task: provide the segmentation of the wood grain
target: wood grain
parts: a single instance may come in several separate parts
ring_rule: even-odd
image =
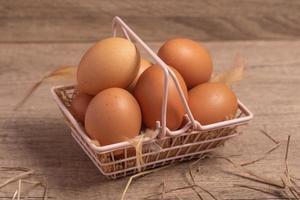
[[[58,84],[57,81],[44,84],[20,110],[15,113],[12,109],[23,96],[28,88],[48,71],[60,65],[76,65],[84,52],[92,43],[73,43],[63,44],[57,43],[29,44],[1,44],[0,55],[0,166],[20,166],[32,168],[42,175],[46,176],[49,183],[49,196],[53,199],[119,199],[128,179],[126,178],[113,181],[106,180],[71,137],[68,129],[50,96],[49,85]],[[272,146],[272,142],[258,132],[265,124],[270,130],[273,137],[283,143],[282,147],[274,152],[264,160],[248,167],[273,178],[278,178],[284,169],[284,145],[288,134],[292,134],[289,162],[291,173],[300,177],[299,145],[300,95],[298,88],[300,84],[300,70],[299,65],[300,41],[256,41],[254,42],[208,42],[204,44],[211,50],[216,72],[228,67],[232,64],[235,54],[239,52],[247,61],[246,79],[234,87],[240,99],[255,113],[255,117],[251,124],[245,128],[244,133],[239,137],[229,141],[218,153],[222,155],[242,154],[242,156],[233,158],[238,162],[244,162],[258,157]],[[197,182],[220,198],[225,199],[272,199],[272,196],[232,186],[237,183],[248,183],[250,182],[222,172],[232,168],[226,162],[216,159],[207,159],[200,163],[199,170],[195,178]],[[165,180],[167,189],[186,185],[188,180],[187,169],[189,163],[183,163],[144,177],[133,183],[128,192],[126,199],[141,199],[149,194],[161,191],[160,183]],[[17,187],[16,183],[0,190],[0,199],[10,199]],[[198,199],[192,191],[186,190],[177,194],[184,199]],[[16,173],[0,171],[0,183]],[[37,189],[29,195],[35,200],[42,195],[42,189]],[[149,42],[150,46],[156,49],[162,44]],[[176,199],[171,194],[170,199]]]
[[[126,0],[121,1],[115,0],[89,0],[85,1],[79,0],[71,1],[51,0],[53,1],[18,0],[10,1],[4,0],[0,0],[0,42],[4,42],[8,43],[15,42],[82,42],[94,41],[111,35],[111,21],[113,16],[117,15],[123,17],[138,34],[145,40],[158,41],[162,41],[168,38],[178,36],[188,37],[199,40],[231,40],[296,39],[300,37],[300,2],[296,0],[266,0],[262,1],[258,0],[222,0],[208,1],[188,0],[184,1],[168,0],[163,1],[159,0],[148,1]]]

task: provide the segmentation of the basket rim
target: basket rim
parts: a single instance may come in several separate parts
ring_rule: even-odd
[[[77,121],[73,116],[69,110],[58,96],[57,91],[67,88],[73,87],[76,85],[63,85],[55,86],[51,88],[52,97],[59,108],[67,118],[74,127],[72,127],[89,145],[96,153],[104,153],[108,152],[122,149],[132,147],[132,144],[128,141],[121,142],[103,146],[99,146],[95,145],[85,132],[84,128]],[[198,132],[205,131],[209,131],[214,130],[220,128],[224,128],[228,127],[241,125],[246,124],[253,118],[253,114],[239,99],[238,101],[239,109],[247,115],[236,119],[233,119],[220,122],[203,126],[204,128]],[[145,144],[158,140],[157,138],[153,138],[145,137],[143,140],[143,144]],[[164,139],[167,137],[171,137],[188,134],[186,131],[185,133],[169,135],[164,137]]]

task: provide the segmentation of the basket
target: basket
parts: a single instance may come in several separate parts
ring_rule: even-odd
[[[142,140],[142,152],[141,156],[142,162],[138,161],[135,149],[132,144],[128,141],[118,143],[104,146],[100,146],[90,139],[85,132],[83,125],[72,116],[70,108],[75,91],[75,86],[58,86],[51,89],[55,101],[62,113],[68,126],[71,128],[71,134],[77,142],[94,163],[104,176],[110,179],[115,179],[150,169],[173,163],[179,161],[183,161],[201,157],[202,155],[212,151],[221,145],[227,140],[239,134],[237,128],[242,125],[246,124],[253,118],[253,114],[238,100],[238,111],[235,118],[217,123],[206,125],[202,125],[194,119],[183,93],[175,76],[165,63],[118,17],[113,18],[113,35],[116,36],[117,32],[117,28],[120,28],[127,39],[133,41],[150,55],[164,71],[164,90],[161,120],[157,122],[157,126],[154,137],[144,137]],[[186,110],[186,122],[184,126],[178,130],[174,131],[169,130],[166,126],[166,116],[168,92],[168,87],[169,76],[174,82],[180,95],[183,104]]]

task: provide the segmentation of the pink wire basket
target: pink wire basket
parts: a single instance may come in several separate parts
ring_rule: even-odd
[[[74,138],[94,163],[104,176],[111,179],[115,179],[150,169],[173,163],[179,161],[190,160],[194,158],[198,158],[222,145],[227,140],[239,134],[237,128],[248,123],[253,117],[253,115],[242,102],[238,101],[238,111],[235,118],[217,123],[206,125],[202,125],[194,119],[183,93],[174,73],[168,67],[119,17],[113,18],[113,36],[117,36],[117,30],[120,29],[125,37],[139,46],[161,67],[164,73],[164,90],[161,117],[161,120],[156,122],[156,128],[154,137],[143,137],[142,142],[142,155],[138,157],[132,142],[126,141],[104,146],[100,146],[90,139],[85,132],[83,125],[76,120],[71,113],[71,102],[75,92],[75,86],[58,86],[51,89],[55,101],[62,113],[68,125],[71,129],[71,133]],[[174,131],[169,130],[166,124],[166,117],[168,93],[168,81],[174,81],[186,111],[186,122],[184,126],[178,130]]]

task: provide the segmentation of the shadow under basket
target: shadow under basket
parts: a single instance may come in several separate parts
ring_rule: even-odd
[[[238,124],[225,125],[216,129],[208,130],[202,130],[196,131],[188,130],[184,133],[174,136],[166,136],[162,138],[159,138],[144,140],[142,146],[142,162],[137,162],[135,149],[129,142],[116,146],[115,144],[101,147],[96,145],[86,134],[83,125],[75,120],[71,113],[70,107],[74,93],[74,86],[60,86],[52,88],[52,94],[68,125],[72,131],[71,133],[73,137],[78,143],[98,168],[105,177],[112,179],[114,179],[122,177],[158,167],[180,161],[190,160],[194,158],[198,158],[224,144],[225,141],[239,134],[237,128],[241,125],[247,124],[252,117],[252,114],[243,109],[240,103],[236,118],[243,118],[248,119]]]

